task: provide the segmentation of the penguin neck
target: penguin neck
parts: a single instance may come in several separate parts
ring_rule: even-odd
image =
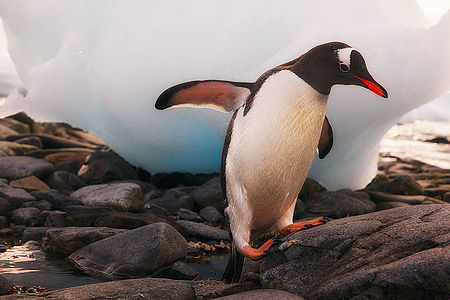
[[[300,58],[291,68],[291,71],[301,78],[307,83],[315,90],[323,95],[329,95],[334,82],[332,74],[331,66],[325,61],[321,60],[317,58],[310,59],[308,57],[304,58]]]

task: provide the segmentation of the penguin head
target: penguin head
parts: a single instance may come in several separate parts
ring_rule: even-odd
[[[291,63],[290,67],[294,72],[318,91],[327,95],[329,94],[332,86],[336,84],[361,86],[370,90],[376,94],[384,98],[388,98],[388,93],[371,75],[368,70],[364,59],[360,52],[345,43],[339,42],[332,42],[317,46],[312,49]]]

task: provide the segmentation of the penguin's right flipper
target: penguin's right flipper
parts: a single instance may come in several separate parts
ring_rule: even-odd
[[[224,112],[231,112],[236,110],[243,105],[251,93],[254,83],[242,82],[236,82],[216,80],[206,80],[204,81],[192,81],[179,84],[172,87],[164,91],[158,98],[155,104],[156,109],[161,110],[177,106],[206,107],[212,108]]]
[[[333,131],[329,121],[327,117],[325,116],[322,129],[318,147],[319,154],[319,158],[322,159],[330,152],[333,144]]]
[[[244,260],[245,257],[236,249],[233,243],[232,242],[231,250],[228,262],[222,278],[222,280],[224,280],[228,283],[234,283],[238,282],[241,276],[243,268]]]

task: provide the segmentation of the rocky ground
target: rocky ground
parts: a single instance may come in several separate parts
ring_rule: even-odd
[[[241,283],[226,284],[199,273],[197,265],[207,269],[211,260],[229,251],[229,238],[223,214],[224,205],[217,174],[190,174],[186,173],[150,174],[129,164],[94,136],[63,123],[37,123],[22,112],[0,120],[0,253],[16,245],[43,248],[48,258],[55,257],[70,262],[71,266],[105,282],[49,291],[43,286],[26,287],[11,281],[6,269],[0,277],[0,293],[4,299],[42,298],[59,299],[292,299],[432,299],[447,299],[450,288],[450,205],[450,171],[407,158],[385,153],[380,157],[379,173],[366,188],[356,191],[349,190],[329,191],[313,180],[308,179],[303,188],[295,212],[295,219],[328,216],[333,220],[324,225],[283,237],[283,242],[259,262],[247,261]],[[447,137],[437,137],[429,143],[448,143]]]

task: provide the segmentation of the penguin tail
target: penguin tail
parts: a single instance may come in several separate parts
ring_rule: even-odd
[[[242,273],[244,260],[244,256],[237,250],[234,244],[235,243],[232,243],[231,248],[231,250],[227,266],[223,275],[222,280],[226,281],[228,283],[233,283],[238,282],[240,278]]]

